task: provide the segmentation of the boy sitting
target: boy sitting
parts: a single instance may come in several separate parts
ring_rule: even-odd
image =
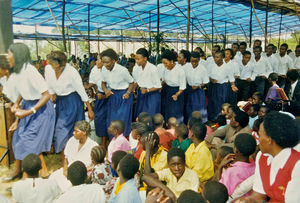
[[[172,148],[180,148],[185,152],[188,148],[192,142],[191,141],[188,137],[189,132],[187,126],[185,124],[181,124],[175,128],[175,139],[172,144]]]
[[[209,181],[204,185],[203,192],[203,196],[207,202],[212,203],[226,203],[228,199],[228,194],[227,189],[222,183],[215,181]]]
[[[167,127],[167,131],[170,132],[174,137],[175,132],[175,128],[178,126],[177,119],[174,117],[170,117],[168,120],[166,127]]]
[[[141,153],[143,152],[143,148],[140,139],[141,141],[142,134],[150,130],[150,127],[143,123],[139,122],[133,122],[131,125],[131,130],[132,128],[131,134],[132,138],[138,141],[135,151],[134,156],[139,160]]]
[[[249,125],[250,129],[253,129],[253,125],[256,119],[257,121],[258,117],[258,113],[260,106],[259,104],[252,104],[249,109],[247,113],[249,117]]]
[[[13,184],[12,189],[12,195],[13,199],[17,202],[28,203],[36,202],[51,203],[61,193],[60,189],[56,183],[52,180],[39,178],[39,171],[41,168],[41,161],[38,155],[34,154],[28,154],[22,162],[22,167],[25,174],[28,177]]]

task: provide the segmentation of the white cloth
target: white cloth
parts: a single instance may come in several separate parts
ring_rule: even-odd
[[[74,162],[76,161],[80,161],[84,163],[86,167],[90,166],[92,163],[90,155],[91,151],[91,150],[94,146],[98,146],[98,144],[94,141],[88,137],[85,143],[81,148],[78,152],[78,150],[79,144],[80,146],[79,140],[77,140],[73,135],[68,141],[67,143],[64,151],[65,157],[68,161],[68,165],[70,165]]]
[[[16,74],[14,73],[12,73],[8,79],[3,87],[3,92],[7,97],[8,98],[14,103],[16,102],[19,96],[19,94],[17,90],[16,82],[17,82],[16,78]]]
[[[135,83],[137,83],[139,87],[146,88],[161,88],[160,76],[158,70],[154,65],[149,62],[147,62],[145,67],[143,71],[143,69],[142,67],[137,65],[137,63],[133,68],[133,70],[132,75]]]
[[[35,67],[27,63],[28,64],[24,64],[19,74],[15,74],[14,83],[16,87],[16,89],[19,95],[21,95],[23,99],[28,100],[37,100],[41,98],[42,94],[43,93],[48,90],[47,84],[45,80]]]
[[[108,88],[118,90],[123,90],[128,88],[129,86],[129,84],[133,82],[133,79],[126,68],[116,63],[115,62],[114,68],[110,71],[105,68],[107,70],[103,70],[103,76],[104,82],[106,82]]]
[[[102,69],[100,69],[96,66],[94,66],[91,71],[91,72],[89,76],[89,83],[91,83],[97,85],[98,90],[99,92],[103,92],[102,87],[103,76]]]
[[[296,87],[299,80],[298,80],[292,84],[291,85],[291,99],[293,97],[295,88]]]
[[[130,133],[129,137],[129,141],[131,149],[135,149],[137,147],[138,141],[138,140],[133,138],[132,135],[132,133]]]
[[[242,60],[243,56],[240,51],[237,51],[235,57],[234,55],[233,61],[237,62],[239,64]]]
[[[164,73],[166,69],[164,65],[161,63],[157,65],[157,69],[160,77],[161,82],[163,79]]]
[[[7,77],[6,76],[2,76],[0,79],[0,83],[2,86],[3,87],[4,87],[7,81]]]
[[[226,60],[222,61],[229,66],[230,66],[230,67],[233,71],[234,76],[240,76],[239,66],[237,62],[233,60],[231,60],[227,63],[224,61]]]
[[[278,54],[275,55],[279,61],[279,65],[278,72],[279,75],[286,75],[286,74],[288,70],[293,68],[293,62],[291,58],[286,54],[282,57]]]
[[[241,80],[245,80],[249,78],[251,78],[252,82],[254,80],[256,76],[254,72],[254,66],[252,62],[250,60],[245,66],[240,60],[239,66],[240,74],[240,78]]]
[[[295,56],[294,63],[293,67],[296,69],[300,69],[300,56],[296,57]]]
[[[267,56],[267,54],[265,57],[269,62],[272,68],[272,72],[278,73],[279,65],[279,61],[277,57],[273,54],[271,56]]]
[[[206,60],[206,64],[208,65],[213,64],[215,64],[214,57],[213,56],[209,56]]]
[[[208,65],[206,60],[204,60],[200,58],[199,64],[203,65],[206,69],[207,64]]]
[[[224,63],[220,66],[218,66],[218,65],[214,63],[215,64],[210,64],[208,70],[209,77],[213,79],[217,80],[217,83],[222,84],[228,82],[228,81],[233,82],[234,82],[234,77],[232,67],[231,69],[229,65]]]
[[[201,84],[205,84],[209,82],[209,79],[208,74],[204,66],[199,63],[197,67],[195,68],[194,69],[192,65],[188,66],[185,67],[185,71],[187,83],[191,86],[200,86]]]
[[[14,200],[15,201],[21,203],[52,203],[54,199],[55,199],[60,195],[61,191],[58,186],[53,180],[38,178],[26,178],[25,180],[21,180],[17,182],[14,183],[12,187],[12,196]]]
[[[182,90],[186,89],[186,78],[184,70],[179,66],[181,65],[175,65],[175,67],[171,70],[165,69],[163,79],[167,85],[171,86],[172,87],[178,87],[179,85],[179,89]]]
[[[300,143],[299,143],[293,148],[297,151],[300,152]]]
[[[70,188],[56,200],[55,199],[54,203],[65,203],[69,202],[76,203],[100,203],[105,202],[105,195],[102,186],[98,184],[81,184],[83,185],[74,186]]]
[[[58,79],[57,80],[55,72],[51,65],[47,65],[45,68],[45,78],[47,82],[49,89],[50,94],[55,94],[59,96],[65,96],[70,94],[74,92],[77,92],[80,96],[82,101],[84,102],[88,101],[88,97],[85,91],[82,80],[77,70],[69,64],[67,63],[63,71]]]
[[[291,203],[300,202],[299,188],[298,188],[300,184],[300,161],[298,161],[295,165],[292,172],[291,177],[291,179],[287,185],[285,192],[285,202],[287,203]],[[270,180],[270,184],[273,184],[278,173],[279,169],[283,168],[284,166],[291,154],[291,148],[285,148],[273,158],[271,155],[268,155],[268,164],[271,164]],[[259,166],[259,160],[262,154],[260,151],[257,155],[256,160],[256,165],[254,181],[253,190],[257,192],[262,194],[266,194],[263,187],[260,171]]]
[[[266,76],[264,77],[268,78],[270,73],[272,73],[272,68],[268,60],[262,56],[261,57],[257,62],[254,58],[253,66],[254,64],[254,74],[257,76]]]

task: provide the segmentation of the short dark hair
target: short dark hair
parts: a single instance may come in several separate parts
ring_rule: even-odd
[[[87,170],[85,164],[80,161],[74,161],[68,168],[68,173],[67,177],[70,182],[71,182],[73,186],[79,185],[84,183],[87,177]]]
[[[149,58],[149,54],[147,50],[145,48],[141,48],[137,50],[136,53],[137,54],[142,55],[142,56],[147,58],[148,59]]]
[[[219,115],[216,120],[216,122],[220,125],[218,126],[223,126],[227,124],[226,120],[226,116],[224,115]]]
[[[252,96],[256,96],[261,100],[263,100],[263,95],[259,92],[254,92]]]
[[[200,53],[198,52],[193,52],[195,51],[191,52],[191,57],[194,58],[200,58]]]
[[[186,62],[190,62],[191,54],[188,50],[181,50],[180,53],[183,54],[184,58],[188,61]]]
[[[244,51],[246,52],[242,53],[243,56],[248,55],[252,56],[251,55],[251,52],[249,51]]]
[[[246,133],[242,133],[237,135],[234,141],[234,145],[239,152],[244,156],[248,157],[255,152],[256,148],[256,141],[252,135]]]
[[[266,46],[268,47],[272,47],[273,49],[274,45],[274,44],[271,43]]]
[[[106,155],[106,149],[102,146],[98,145],[98,146],[93,147],[91,151],[91,159],[96,163],[104,163],[104,159]]]
[[[51,53],[47,55],[47,59],[50,61],[51,61],[55,62],[54,61],[61,66],[65,66],[67,62],[67,57],[64,52],[60,51],[51,51]]]
[[[240,42],[240,46],[245,46],[247,49],[247,43],[245,42]]]
[[[258,112],[261,106],[258,104],[252,104],[251,107],[255,110],[253,111]]]
[[[154,128],[155,129],[163,124],[164,120],[164,118],[162,114],[158,113],[156,114],[152,117],[152,124]]]
[[[292,69],[288,71],[287,74],[287,78],[293,81],[295,81],[299,79],[299,74],[297,70],[296,69]]]
[[[184,139],[188,138],[189,131],[186,125],[185,124],[182,124],[178,125],[175,129],[175,131],[178,136],[183,138]]]
[[[81,131],[85,132],[87,137],[88,136],[90,135],[91,128],[90,124],[86,121],[84,120],[80,120],[82,121],[78,121],[75,123],[75,127],[76,127]]]
[[[145,124],[140,122],[133,122],[131,125],[132,130],[135,130],[136,133],[141,136],[142,134],[150,130],[149,128],[150,127]]]
[[[162,54],[161,58],[164,59],[166,59],[170,61],[174,61],[175,62],[177,58],[175,53],[169,50],[165,50]]]
[[[226,52],[224,51],[229,51],[231,55],[231,59],[233,59],[234,55],[233,50],[229,48],[227,48],[223,51]]]
[[[220,51],[221,49],[222,48],[218,45],[214,45],[213,47],[215,47],[219,50],[216,51]]]
[[[9,50],[13,53],[14,61],[14,66],[12,71],[16,73],[19,73],[21,70],[24,64],[25,64],[29,63],[31,59],[30,55],[30,51],[28,47],[28,46],[23,43],[14,43],[9,46]]]
[[[205,124],[202,124],[204,123],[197,121],[199,122],[195,122],[191,128],[191,131],[198,140],[204,140],[204,139],[206,135],[207,128],[206,128]]]
[[[278,74],[274,72],[270,74],[268,78],[272,81],[277,81],[278,79]]]
[[[271,139],[275,141],[276,144],[283,148],[294,147],[298,142],[297,128],[296,121],[288,115],[279,112],[273,111],[269,113],[268,113],[265,118],[263,124],[267,136],[271,137]]]
[[[141,122],[147,125],[150,123],[151,119],[151,117],[149,113],[145,112],[141,112],[138,116],[137,119],[138,117],[138,122]]]
[[[211,203],[226,203],[228,199],[228,191],[226,187],[221,183],[217,181],[211,181],[213,180],[209,181],[204,185],[203,194],[205,196],[203,197]]]
[[[41,166],[41,161],[38,155],[32,153],[30,154],[29,154],[23,159],[22,163],[22,167],[23,171],[27,173],[30,176],[38,176],[39,172],[39,171],[42,167]]]
[[[180,148],[171,148],[168,153],[167,156],[167,160],[168,162],[172,159],[170,158],[177,156],[181,158],[184,162],[185,164],[185,152]]]
[[[288,44],[284,43],[280,45],[284,47],[287,49],[288,49]]]
[[[231,44],[234,45],[238,46],[239,49],[239,43],[235,42]]]
[[[260,52],[262,52],[262,47],[261,46],[257,46],[252,49],[254,50],[255,49],[259,49]]]
[[[118,150],[119,151],[115,151],[112,155],[111,162],[113,166],[114,164],[114,167],[117,167],[120,161],[123,157],[127,155],[128,154],[124,151]]]
[[[249,118],[248,114],[243,111],[239,110],[240,111],[235,112],[234,120],[239,123],[239,125],[243,128],[247,126],[249,122]]]
[[[182,192],[179,197],[177,201],[177,203],[204,203],[206,202],[202,196],[198,193],[192,190],[186,190]]]
[[[262,43],[261,40],[257,39],[253,42],[260,42],[260,45]]]
[[[224,52],[219,50],[215,52],[215,56],[216,54],[220,54],[222,57],[223,59],[224,57]]]
[[[139,162],[133,155],[129,154],[128,154],[122,158],[119,164],[119,167],[123,177],[129,180],[130,178],[131,180],[138,171],[139,167]]]
[[[111,121],[111,123],[116,130],[120,133],[123,133],[125,130],[125,125],[124,121],[120,120],[115,120]]]
[[[300,44],[296,46],[296,49],[300,48]]]
[[[111,49],[108,49],[104,50],[100,55],[102,60],[103,57],[108,57],[113,60],[118,61],[118,55],[114,50],[110,48]]]

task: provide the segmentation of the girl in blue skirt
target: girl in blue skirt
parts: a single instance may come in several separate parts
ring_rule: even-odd
[[[112,49],[107,49],[100,54],[102,62],[106,69],[103,73],[103,77],[102,88],[105,94],[108,99],[107,104],[107,129],[112,120],[122,120],[125,124],[126,127],[124,132],[124,136],[128,136],[131,130],[132,114],[133,97],[131,93],[132,93],[134,86],[133,79],[126,68],[116,63],[118,59],[117,53]],[[111,139],[114,137],[110,134],[109,137]]]
[[[170,50],[166,50],[162,55],[162,62],[166,68],[164,72],[163,80],[162,97],[162,112],[166,121],[171,117],[175,117],[179,123],[183,123],[184,119],[184,97],[183,93],[186,88],[186,79],[184,71],[180,66],[175,64],[176,58],[176,54]]]
[[[200,59],[200,54],[197,52],[192,52],[191,55],[191,67],[188,66],[185,71],[186,75],[187,83],[187,88],[185,92],[185,121],[187,122],[189,119],[193,111],[200,111],[202,115],[203,121],[204,123],[207,122],[207,110],[205,98],[205,94],[203,88],[209,81],[208,73],[207,72],[205,67],[199,63]]]
[[[12,145],[16,162],[16,170],[10,180],[17,178],[21,175],[21,162],[28,154],[33,153],[38,155],[40,154],[42,165],[41,176],[44,177],[49,175],[44,159],[41,153],[50,151],[53,137],[55,118],[55,113],[53,104],[50,100],[50,93],[49,95],[47,84],[42,76],[35,67],[30,64],[30,53],[29,49],[25,44],[19,43],[15,43],[9,47],[7,58],[10,66],[15,73],[15,77],[10,77],[9,80],[14,79],[12,84],[16,87],[14,89],[19,96],[11,109],[17,118],[10,128],[10,131],[15,131],[13,136]]]
[[[96,86],[98,92],[96,96],[96,99],[94,107],[94,111],[95,117],[94,121],[96,133],[96,135],[102,138],[102,140],[101,144],[106,147],[107,135],[107,126],[106,122],[107,116],[107,99],[102,89],[103,73],[104,67],[103,69],[103,64],[101,60],[99,54],[97,59],[96,64],[91,71],[89,78],[89,86]]]
[[[231,86],[232,91],[236,91],[238,90],[234,83],[234,75],[232,67],[224,63],[223,58],[223,52],[219,51],[218,50],[215,54],[214,59],[215,63],[210,63],[208,67],[208,70],[211,83],[210,83],[208,91],[208,119],[211,120],[215,120],[220,112],[221,112],[221,106],[228,101],[228,93],[229,83]],[[227,82],[229,81],[230,83]]]
[[[84,111],[84,101],[88,109],[88,115],[91,120],[95,119],[94,118],[94,114],[90,104],[86,93],[80,76],[76,69],[67,63],[67,57],[63,52],[59,51],[52,51],[47,57],[48,63],[51,65],[47,65],[45,69],[45,77],[49,87],[49,91],[51,95],[51,99],[56,103],[56,121],[54,135],[54,148],[56,153],[62,152],[62,161],[64,158],[63,151],[67,142],[69,138],[73,136],[73,132],[74,126],[76,122],[81,120],[85,120]]]
[[[161,99],[160,90],[161,86],[160,77],[156,66],[147,61],[149,57],[148,51],[144,48],[137,49],[135,60],[136,60],[136,64],[133,69],[133,73],[132,75],[134,79],[135,84],[135,88],[137,91],[137,99],[135,107],[134,116],[135,120],[141,112],[147,112],[151,117],[155,114],[161,112]]]

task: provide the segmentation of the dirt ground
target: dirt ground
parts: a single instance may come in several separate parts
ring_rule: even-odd
[[[14,171],[15,165],[16,164],[11,164],[10,168],[6,167],[7,166],[0,165],[0,194],[4,196],[13,202],[11,194],[10,189],[15,181],[7,182],[2,182],[3,179],[9,177],[12,172]],[[49,171],[51,173],[61,167],[61,159],[60,154],[51,154],[45,156],[45,160]]]

